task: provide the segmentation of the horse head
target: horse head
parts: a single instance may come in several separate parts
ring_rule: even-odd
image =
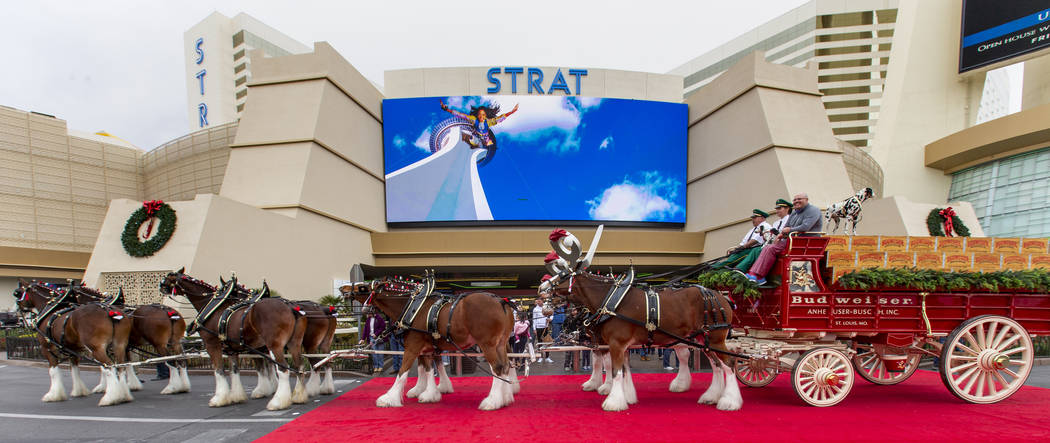
[[[215,287],[203,281],[194,278],[184,273],[185,267],[176,271],[170,272],[163,278],[159,284],[159,288],[161,292],[167,295],[174,296],[178,295],[199,297],[203,296],[207,293],[212,293],[216,291]]]

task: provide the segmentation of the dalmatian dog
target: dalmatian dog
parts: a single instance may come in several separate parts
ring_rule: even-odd
[[[829,231],[833,233],[838,230],[840,219],[844,219],[846,223],[844,230],[846,234],[851,236],[856,235],[856,225],[861,220],[862,202],[873,197],[873,190],[870,188],[863,188],[854,195],[841,202],[835,203],[829,206],[824,215],[824,225],[829,226],[831,221],[834,221],[834,228]]]

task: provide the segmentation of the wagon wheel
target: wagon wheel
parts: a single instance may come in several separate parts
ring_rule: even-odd
[[[857,353],[852,359],[852,363],[855,370],[860,377],[872,383],[879,385],[892,385],[900,383],[909,378],[917,369],[921,359],[921,355],[915,354],[908,355],[907,366],[903,372],[892,372],[888,371],[880,355],[875,352],[872,345],[863,343],[854,343],[854,347]]]
[[[1009,397],[1023,385],[1030,373],[1034,358],[1032,341],[1025,328],[1012,319],[993,315],[984,315],[967,320],[956,328],[948,337],[941,353],[941,380],[952,394],[968,402],[983,404],[995,403]]]
[[[766,386],[776,379],[778,372],[777,368],[769,363],[766,359],[755,358],[751,359],[746,359],[734,358],[734,367],[736,378],[745,386],[758,388]]]
[[[792,370],[792,382],[795,392],[802,400],[811,405],[821,407],[832,406],[840,402],[846,397],[854,383],[854,372],[849,359],[843,352],[830,348],[814,348],[804,353],[795,364]]]

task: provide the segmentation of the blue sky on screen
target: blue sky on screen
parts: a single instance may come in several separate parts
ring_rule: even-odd
[[[609,220],[683,223],[685,219],[686,131],[687,109],[684,104],[634,100],[580,97],[524,96],[468,96],[389,99],[383,101],[385,173],[389,174],[429,156],[430,131],[433,125],[452,116],[440,109],[441,100],[457,111],[468,113],[471,105],[484,103],[500,105],[502,114],[519,104],[519,111],[492,128],[499,147],[492,161],[478,169],[494,220]],[[400,203],[388,201],[388,206]]]

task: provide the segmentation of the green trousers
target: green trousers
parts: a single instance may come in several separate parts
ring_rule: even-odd
[[[742,271],[743,272],[747,272],[760,255],[762,247],[761,245],[745,249],[734,253],[730,255],[725,259],[715,265],[715,267],[721,267],[734,268]]]

